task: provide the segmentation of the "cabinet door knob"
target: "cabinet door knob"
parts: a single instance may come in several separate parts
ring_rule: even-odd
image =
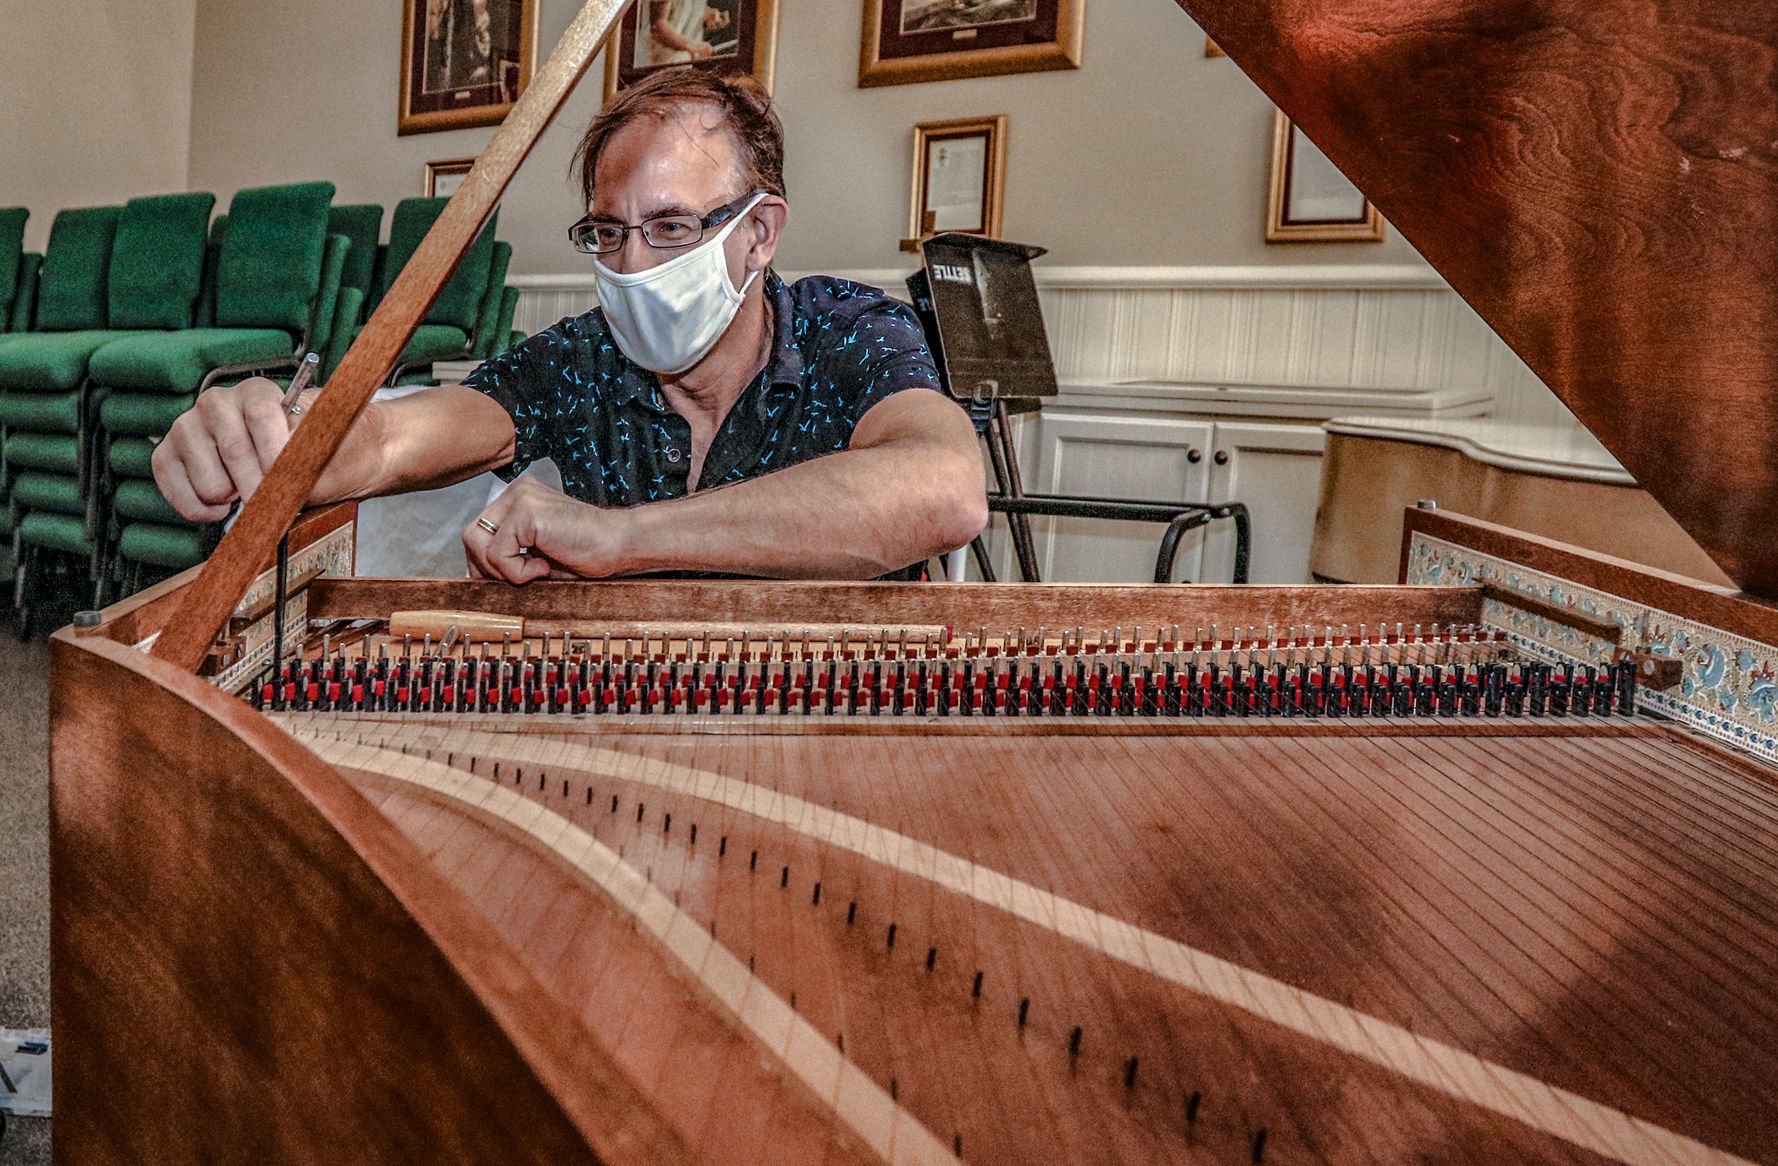
[[[1218,450],[1214,455],[1214,462],[1218,465],[1227,465],[1229,461],[1229,453],[1225,450]]]
[[[1199,464],[1202,460],[1202,451],[1194,447],[1189,449],[1187,453],[1187,459],[1190,464]]]

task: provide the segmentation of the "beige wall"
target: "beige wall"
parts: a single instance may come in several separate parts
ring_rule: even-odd
[[[1050,247],[1054,262],[1073,264],[1194,265],[1417,262],[1397,235],[1382,244],[1267,245],[1260,240],[1271,129],[1270,105],[1229,60],[1203,58],[1203,37],[1171,0],[1089,0],[1081,70],[862,90],[855,85],[861,8],[857,0],[781,0],[777,93],[787,129],[787,178],[794,212],[779,264],[792,270],[907,267],[895,244],[907,232],[912,126],[919,121],[997,113],[1010,117],[1005,235]],[[325,177],[337,182],[339,201],[394,201],[422,191],[425,161],[477,153],[494,131],[489,128],[398,137],[395,132],[400,3],[329,0],[279,3],[197,0],[189,181],[224,198],[243,185]],[[580,211],[565,171],[575,140],[601,99],[602,67],[597,64],[505,197],[500,234],[515,244],[514,274],[580,272],[586,262],[566,247],[561,231]],[[542,0],[541,39],[547,52],[575,14],[575,0]]]
[[[195,0],[0,0],[0,189],[0,205],[24,205],[32,210],[26,239],[29,249],[42,250],[55,212],[63,207],[121,202],[131,196],[185,188],[188,164]]]

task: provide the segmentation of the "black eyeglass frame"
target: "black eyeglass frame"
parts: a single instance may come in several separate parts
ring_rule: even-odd
[[[570,242],[579,252],[597,255],[609,255],[621,252],[627,244],[630,231],[640,231],[646,245],[657,250],[675,250],[694,246],[702,241],[707,233],[735,218],[749,201],[770,192],[755,188],[701,216],[675,214],[654,216],[633,225],[588,215],[567,228]],[[658,245],[649,236],[649,229],[653,224],[667,221],[695,221],[699,227],[698,236],[688,241]],[[598,227],[613,227],[622,232],[615,246],[601,250],[587,244],[596,237],[593,233]]]

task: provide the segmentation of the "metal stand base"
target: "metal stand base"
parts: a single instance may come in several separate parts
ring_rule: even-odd
[[[1237,501],[1217,504],[1110,499],[1084,496],[1025,494],[1010,430],[1010,414],[1004,399],[972,401],[968,408],[979,436],[986,443],[997,489],[988,496],[989,510],[1006,516],[1021,579],[1027,582],[1042,582],[1029,522],[1030,515],[1166,523],[1157,554],[1154,583],[1170,583],[1180,543],[1187,532],[1215,521],[1230,520],[1235,524],[1236,546],[1232,583],[1248,582],[1252,522],[1246,507]],[[970,546],[982,580],[996,581],[985,543],[979,535]]]

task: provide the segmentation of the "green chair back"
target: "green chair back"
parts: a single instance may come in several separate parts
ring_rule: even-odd
[[[508,242],[500,241],[494,244],[485,290],[471,349],[476,357],[485,359],[491,355],[496,336],[503,334],[505,330],[499,322],[506,277],[510,264],[513,249]]]
[[[206,246],[202,282],[202,289],[196,308],[194,321],[195,327],[206,328],[214,326],[217,288],[217,279],[222,241],[226,233],[228,214],[216,216],[211,226]]]
[[[10,307],[18,287],[23,255],[23,237],[29,211],[23,207],[0,209],[0,299],[8,310],[0,313],[0,331],[8,330],[10,319]]]
[[[107,273],[121,207],[63,209],[54,220],[39,279],[35,325],[39,331],[67,331],[105,329],[107,325]]]
[[[353,289],[368,294],[375,276],[378,247],[384,211],[382,206],[375,204],[355,204],[332,207],[329,219],[330,234],[345,236],[351,245],[341,273],[341,289]]]
[[[279,328],[298,336],[306,330],[322,281],[322,265],[328,237],[328,212],[334,190],[332,183],[319,182],[242,190],[233,197],[218,261],[215,325],[227,328]]]
[[[490,341],[489,351],[482,358],[489,359],[508,348],[515,346],[525,338],[525,334],[512,328],[520,293],[518,288],[509,285],[504,288],[499,318],[495,332]]]
[[[119,221],[108,277],[108,326],[113,329],[183,329],[191,326],[202,283],[207,232],[215,198],[210,193],[186,193],[132,199],[125,207]]]
[[[10,330],[16,332],[29,331],[34,325],[34,315],[37,291],[42,262],[42,254],[28,252],[23,255],[19,269],[15,291],[12,298],[8,315]]]
[[[498,215],[496,211],[463,257],[424,319],[422,323],[455,327],[470,336],[475,333],[493,256]],[[394,212],[379,298],[389,290],[449,200],[444,198],[413,198],[399,202]]]
[[[325,355],[336,319],[337,303],[342,290],[341,277],[352,248],[349,238],[342,234],[331,234],[324,252],[321,286],[306,333],[309,349]]]

